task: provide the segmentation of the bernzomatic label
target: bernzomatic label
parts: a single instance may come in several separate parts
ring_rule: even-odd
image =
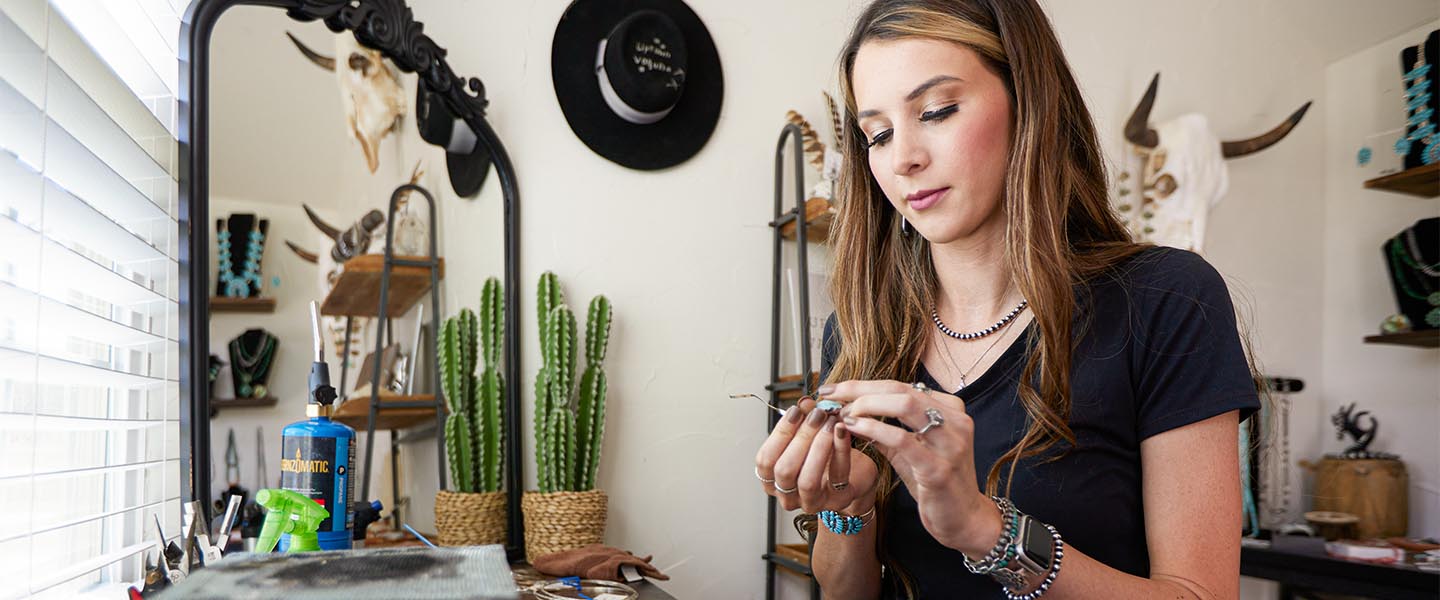
[[[335,437],[284,437],[281,465],[282,472],[281,487],[307,496],[331,513],[320,525],[317,531],[329,531],[335,511],[334,485],[335,451]]]

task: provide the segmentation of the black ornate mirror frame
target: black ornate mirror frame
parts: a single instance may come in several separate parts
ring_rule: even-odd
[[[524,548],[520,500],[522,489],[519,381],[519,198],[514,169],[500,141],[483,116],[487,103],[480,80],[457,77],[445,59],[447,52],[426,35],[404,0],[196,0],[185,13],[180,40],[180,174],[179,178],[180,282],[180,435],[190,443],[181,447],[182,473],[190,479],[182,484],[183,501],[199,500],[208,513],[211,503],[209,400],[207,382],[209,346],[209,256],[209,47],[214,27],[225,10],[238,5],[266,6],[286,10],[289,17],[302,22],[321,20],[333,32],[353,31],[358,43],[380,51],[404,72],[418,74],[419,82],[468,123],[488,149],[503,191],[505,320],[503,347],[507,416],[505,420],[508,552],[513,558]]]

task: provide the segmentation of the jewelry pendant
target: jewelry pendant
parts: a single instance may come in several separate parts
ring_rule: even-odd
[[[253,391],[252,387],[248,384],[242,384],[238,392],[239,397],[246,398],[250,398]]]
[[[1434,308],[1427,312],[1425,319],[1427,324],[1433,327],[1440,328],[1440,308]]]
[[[1427,302],[1432,306],[1440,307],[1440,291],[1430,293],[1427,298]]]
[[[264,385],[257,384],[253,386],[253,391],[254,397],[259,398],[263,398],[267,396],[267,391],[268,391]]]

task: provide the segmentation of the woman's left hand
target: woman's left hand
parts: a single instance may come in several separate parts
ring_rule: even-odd
[[[980,491],[977,481],[973,447],[974,424],[960,398],[937,390],[920,389],[908,383],[888,380],[856,380],[837,383],[823,398],[845,404],[839,413],[849,431],[873,442],[890,462],[917,502],[922,523],[935,539],[948,546],[968,553],[993,546],[1000,532],[999,512],[994,503]],[[918,435],[931,421],[932,408],[943,422]],[[910,431],[881,421],[888,416],[908,426]]]

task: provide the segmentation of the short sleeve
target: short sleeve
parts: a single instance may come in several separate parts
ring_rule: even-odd
[[[822,336],[821,356],[819,382],[823,385],[827,380],[840,351],[840,342],[836,317],[832,312],[824,324]]]
[[[1136,334],[1134,340],[1138,436],[1142,439],[1234,410],[1239,410],[1242,421],[1259,408],[1258,395],[1240,337],[1231,298],[1221,275],[1201,257],[1188,251],[1165,249],[1150,257],[1136,259],[1145,263],[1134,271]]]

